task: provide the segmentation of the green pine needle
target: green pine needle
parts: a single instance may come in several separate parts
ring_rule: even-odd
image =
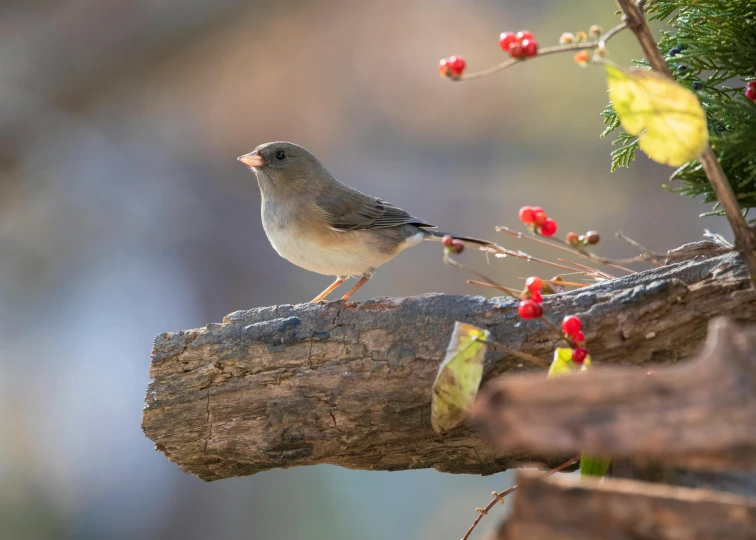
[[[658,44],[677,82],[696,93],[707,115],[712,146],[733,188],[745,215],[756,205],[756,104],[744,96],[745,83],[756,78],[756,3],[737,0],[658,0],[649,2],[648,15],[651,20],[667,21],[668,29],[663,31]],[[682,166],[672,174],[671,178],[678,186],[664,188],[690,197],[700,197],[705,204],[716,203],[716,197],[698,161],[693,161]],[[621,146],[611,152],[611,171],[631,165],[638,147],[638,139],[621,131],[613,144]],[[605,125],[600,137],[605,137],[619,128],[620,123],[610,104],[601,114]],[[722,215],[721,209],[717,205],[703,215]],[[646,61],[634,61],[637,66],[648,66]]]

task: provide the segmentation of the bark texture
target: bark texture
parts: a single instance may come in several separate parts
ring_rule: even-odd
[[[756,470],[756,332],[739,330],[725,318],[712,320],[705,348],[695,360],[675,366],[660,368],[650,375],[644,370],[621,368],[606,368],[555,379],[546,380],[539,376],[526,375],[498,378],[480,393],[472,416],[483,425],[497,448],[504,451],[521,450],[552,455],[585,452],[591,455],[710,470]]]
[[[582,540],[593,538],[624,540],[652,539],[657,540],[706,540],[719,539],[738,540],[753,539],[756,528],[756,500],[733,495],[704,490],[665,486],[627,480],[605,479],[600,485],[596,480],[584,479],[578,484],[569,478],[543,478],[538,472],[519,471],[512,514],[495,536],[499,540]]]
[[[542,458],[537,454],[496,450],[466,427],[442,437],[434,433],[429,423],[431,387],[456,320],[488,328],[499,343],[550,360],[557,339],[542,321],[520,322],[512,299],[433,294],[401,299],[381,298],[350,306],[339,302],[270,307],[232,313],[221,323],[187,331],[160,334],[154,343],[142,430],[164,454],[186,471],[207,480],[246,475],[273,468],[328,463],[359,469],[392,470],[432,467],[445,472],[489,474]],[[726,313],[741,321],[756,321],[756,303],[739,256],[733,253],[703,260],[690,260],[544,299],[545,312],[555,321],[570,312],[581,316],[594,360],[602,364],[672,363],[695,354],[704,338],[709,318]],[[519,359],[491,350],[487,356],[484,381],[496,375],[534,369]]]

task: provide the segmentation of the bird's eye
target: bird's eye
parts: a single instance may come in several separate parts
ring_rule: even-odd
[[[275,152],[275,158],[280,161],[284,160],[286,157],[286,152],[282,150],[279,150]]]

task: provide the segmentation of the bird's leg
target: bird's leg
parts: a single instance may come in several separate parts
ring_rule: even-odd
[[[343,283],[348,276],[341,276],[337,278],[335,282],[334,282],[315,298],[310,303],[315,303],[322,300],[329,294]]]
[[[362,286],[372,277],[372,274],[364,274],[360,280],[356,283],[354,287],[341,298],[342,301],[346,301]]]

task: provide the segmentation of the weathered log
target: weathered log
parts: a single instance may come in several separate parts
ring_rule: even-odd
[[[492,382],[480,393],[473,410],[473,418],[481,424],[499,449],[505,451],[525,451],[549,455],[584,452],[592,455],[710,470],[756,470],[756,331],[738,329],[725,318],[712,319],[706,346],[696,359],[673,366],[660,368],[650,375],[644,370],[616,367],[601,368],[567,377],[546,380],[539,376],[525,375],[501,378]],[[742,296],[750,298],[750,310],[756,306],[754,291],[743,291]]]
[[[754,539],[756,529],[756,499],[707,490],[673,487],[627,480],[606,479],[600,483],[594,479],[583,479],[578,484],[573,478],[557,477],[543,478],[542,474],[533,471],[523,470],[518,472],[512,513],[499,529],[496,537],[500,540],[583,540],[588,538],[622,540],[705,540],[720,539],[737,540]]]
[[[523,461],[539,460],[539,456],[496,451],[466,427],[441,438],[431,430],[429,419],[431,387],[456,319],[487,328],[504,345],[550,360],[557,338],[541,321],[520,322],[512,299],[426,295],[401,299],[378,298],[352,307],[339,302],[263,308],[231,314],[223,322],[200,329],[159,335],[154,346],[143,423],[144,433],[180,468],[207,480],[246,475],[271,468],[326,463],[361,469],[390,470],[433,467],[446,472],[487,474],[511,468]],[[735,253],[708,259],[678,263],[545,299],[545,311],[556,320],[569,312],[581,315],[593,356],[600,363],[644,364],[650,362],[674,362],[695,353],[704,337],[708,319],[725,312],[745,321],[756,321],[756,307],[751,295],[739,292],[749,286],[742,263]],[[484,381],[498,374],[533,369],[518,359],[492,350],[487,354]]]

